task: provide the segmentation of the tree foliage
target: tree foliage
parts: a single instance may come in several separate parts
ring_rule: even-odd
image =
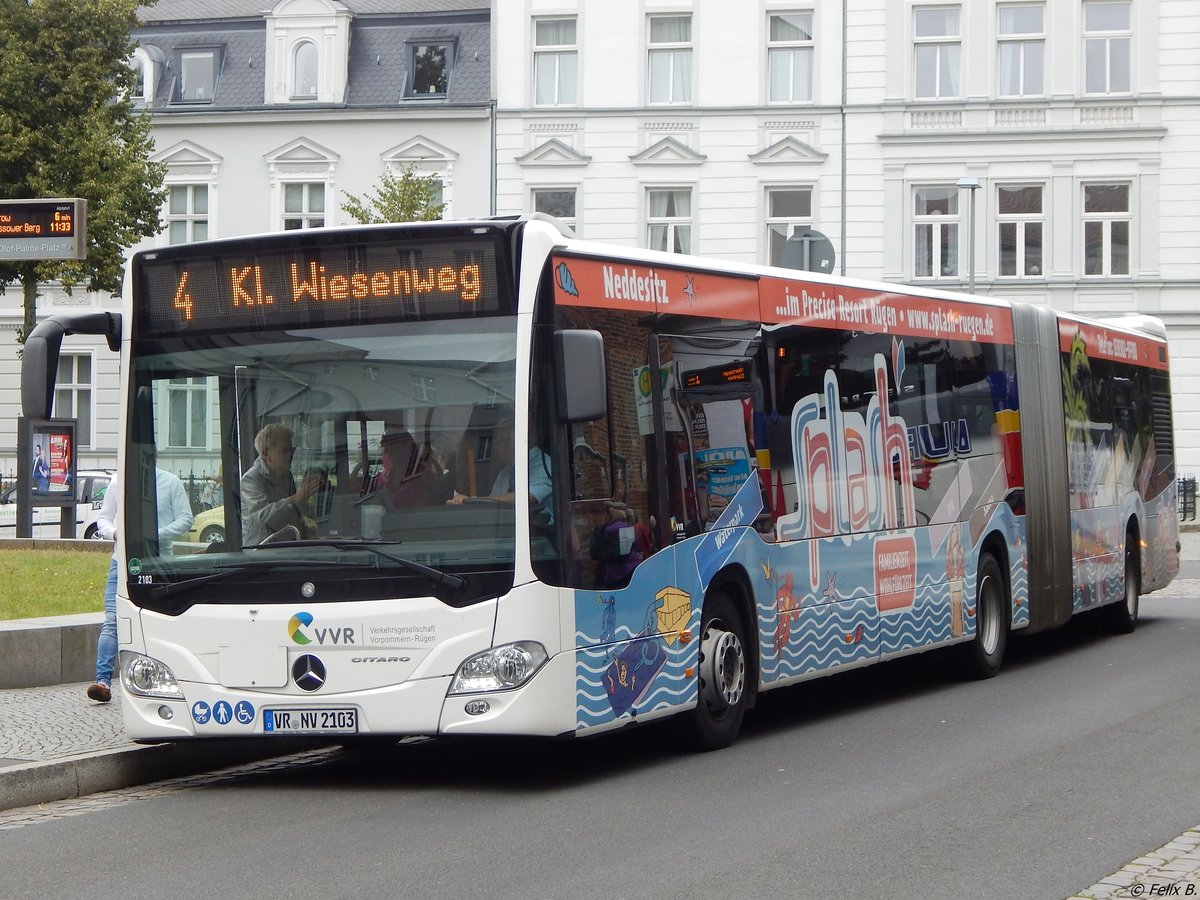
[[[82,260],[0,262],[0,291],[17,281],[24,288],[23,340],[35,324],[37,287],[40,282],[59,281],[68,291],[80,284],[93,291],[120,292],[124,271],[125,251],[144,237],[158,233],[165,194],[163,183],[164,167],[148,159],[153,151],[149,112],[136,110],[129,95],[134,75],[129,65],[140,0],[0,0],[0,197],[12,199],[79,197],[87,200],[87,258]]]
[[[415,164],[407,164],[398,177],[390,173],[386,173],[372,195],[363,198],[347,193],[347,200],[340,208],[358,222],[364,224],[427,221],[440,219],[445,205],[437,201],[438,191],[438,179],[434,176],[424,176],[417,174]]]

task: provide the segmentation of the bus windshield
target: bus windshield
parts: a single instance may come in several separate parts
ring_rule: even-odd
[[[435,596],[458,606],[491,596],[511,585],[515,552],[513,503],[463,498],[487,497],[494,481],[512,464],[516,317],[495,317],[205,335],[134,341],[129,452],[122,488],[130,596],[137,605],[171,614],[198,603],[285,602]],[[187,530],[164,508],[163,471],[181,478],[194,517]]]

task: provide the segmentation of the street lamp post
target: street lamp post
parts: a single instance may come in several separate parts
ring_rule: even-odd
[[[956,186],[961,189],[968,189],[970,198],[969,203],[969,293],[973,294],[975,290],[975,199],[976,191],[983,186],[981,179],[972,177],[963,177],[957,181]]]

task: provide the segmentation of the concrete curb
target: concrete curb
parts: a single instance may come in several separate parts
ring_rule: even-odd
[[[84,753],[54,760],[15,765],[0,769],[0,811],[62,800],[215,770],[315,749],[329,744],[290,739],[276,740],[254,738],[243,740],[206,740],[202,742],[140,745]]]

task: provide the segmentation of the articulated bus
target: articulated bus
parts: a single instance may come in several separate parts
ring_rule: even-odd
[[[708,750],[731,744],[759,692],[928,650],[974,678],[997,673],[1011,633],[1042,631],[1087,613],[1119,633],[1134,629],[1141,595],[1166,586],[1179,569],[1167,339],[1161,322],[1143,316],[1097,321],[996,299],[589,243],[541,215],[514,218],[299,231],[151,250],[134,255],[123,311],[44,321],[25,346],[23,380],[25,415],[47,416],[59,343],[66,332],[104,333],[121,347],[123,390],[118,615],[124,725],[136,741],[304,734],[342,743],[412,735],[591,735],[670,716],[687,745]],[[225,473],[213,540],[163,545],[156,526],[154,467]],[[250,540],[250,493],[240,481],[256,462],[255,437],[270,424],[286,426],[294,456],[278,477],[299,522]],[[318,471],[323,493],[298,490]]]

